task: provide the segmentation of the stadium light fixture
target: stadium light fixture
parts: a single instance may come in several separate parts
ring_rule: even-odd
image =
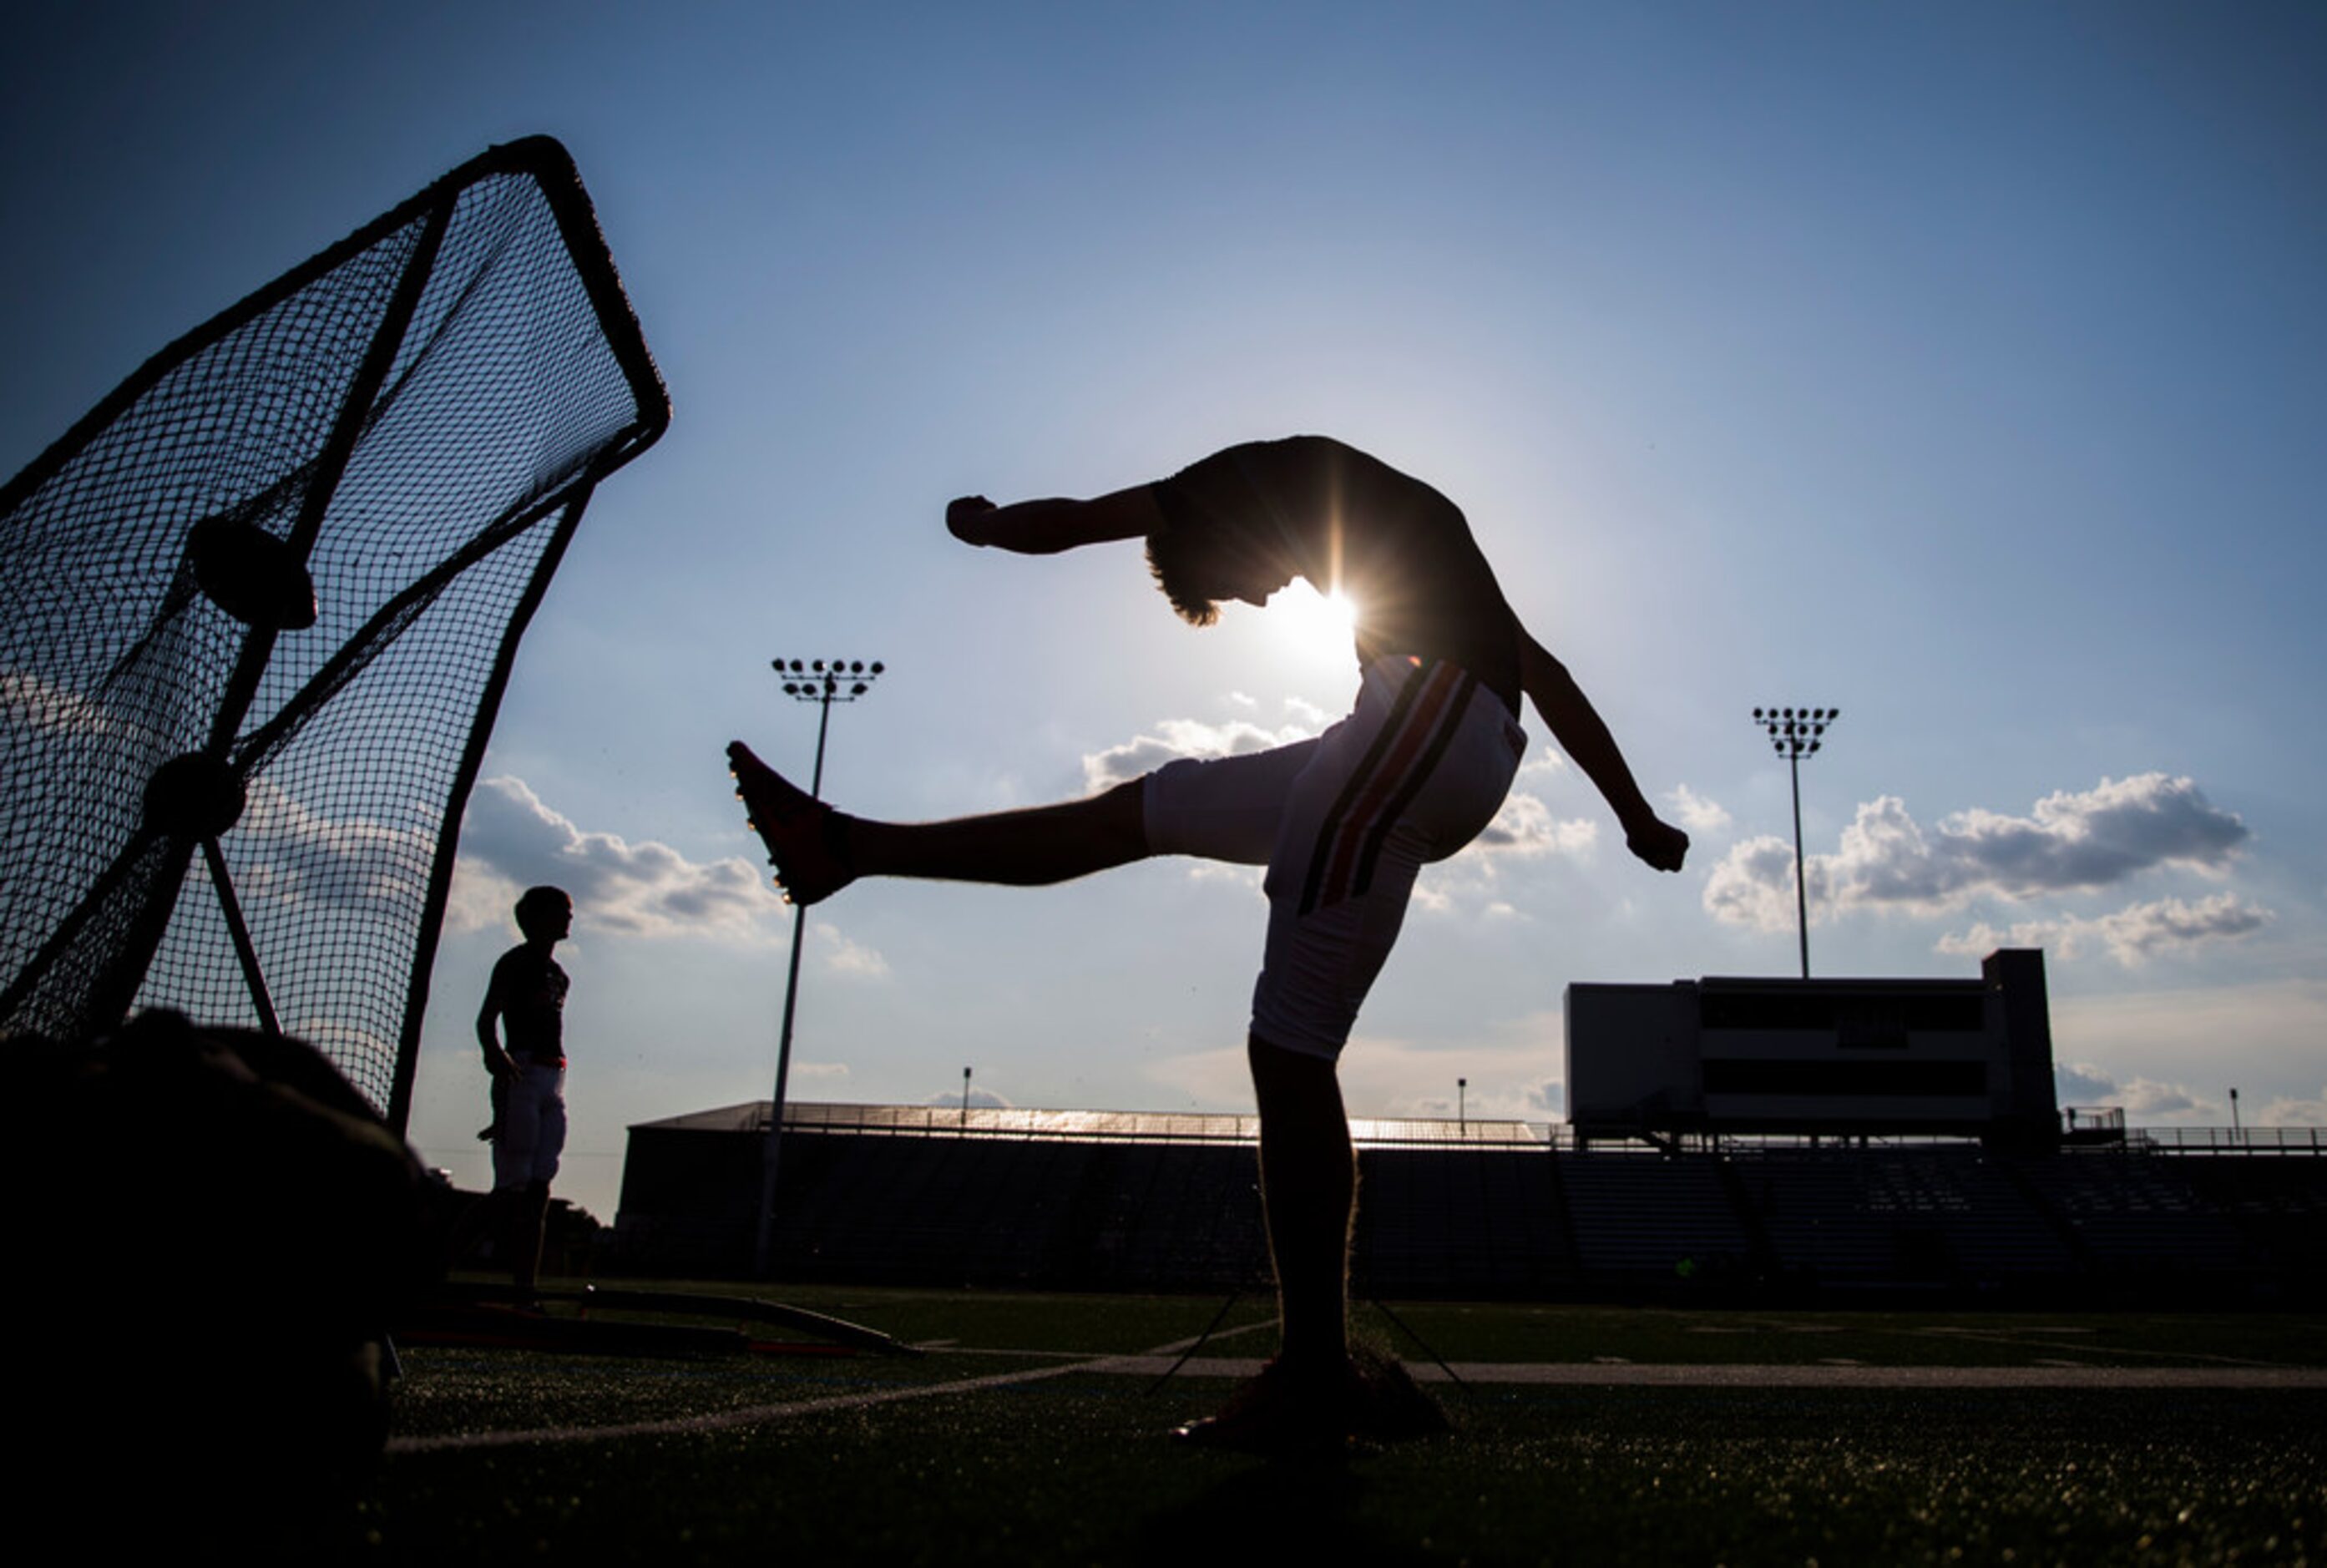
[[[754,1252],[756,1272],[764,1278],[772,1265],[775,1197],[804,933],[805,909],[796,906],[779,1041],[779,1050],[771,1115],[763,1148],[762,1186]],[[819,798],[831,706],[862,699],[886,667],[882,661],[810,660],[775,658],[771,666],[783,680],[782,693],[797,701],[818,704],[819,718],[810,795]]]
[[[1802,978],[1810,977],[1807,934],[1807,910],[1799,777],[1799,761],[1820,751],[1825,733],[1839,717],[1839,708],[1820,707],[1755,707],[1752,714],[1756,725],[1763,729],[1775,754],[1789,761],[1791,780],[1797,882],[1798,924]]]

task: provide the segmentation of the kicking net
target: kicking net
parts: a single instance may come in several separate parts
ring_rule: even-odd
[[[203,1022],[279,1029],[314,1042],[400,1131],[461,820],[519,639],[598,481],[654,443],[668,422],[668,403],[571,161],[554,140],[534,138],[492,149],[157,354],[0,493],[0,1030],[70,1037],[115,1025],[132,1007],[173,1006]]]

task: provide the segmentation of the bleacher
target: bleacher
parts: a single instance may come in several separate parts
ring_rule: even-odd
[[[2317,1300],[2327,1293],[2327,1157],[2286,1147],[2272,1158],[2163,1151],[2135,1139],[2117,1147],[2007,1153],[1968,1140],[1752,1139],[1660,1148],[1596,1141],[1583,1150],[1558,1129],[1505,1124],[1355,1123],[1360,1184],[1352,1281],[1359,1295],[1394,1299],[1716,1299],[1802,1302],[1910,1298],[2040,1303],[2123,1299]],[[1144,1291],[1223,1290],[1262,1285],[1269,1277],[1250,1117],[879,1107],[796,1106],[786,1120],[773,1237],[778,1278],[854,1283]],[[633,1127],[610,1265],[627,1273],[741,1274],[752,1258],[766,1112],[764,1102]]]
[[[1537,1297],[1562,1293],[1577,1283],[1571,1253],[1558,1229],[1554,1162],[1544,1153],[1526,1151],[1400,1148],[1360,1151],[1360,1202],[1351,1281],[1360,1295],[1399,1297]]]
[[[1580,1272],[1586,1279],[1632,1285],[1690,1277],[1700,1269],[1729,1274],[1749,1270],[1753,1250],[1748,1232],[1727,1193],[1716,1162],[1700,1156],[1599,1150],[1590,1153],[1556,1155]]]
[[[2182,1156],[2175,1164],[2194,1192],[2238,1230],[2250,1257],[2267,1261],[2276,1291],[2287,1296],[2327,1301],[2327,1183],[2302,1179],[2317,1160],[2284,1160],[2271,1150],[2259,1155],[2244,1153]]]
[[[1780,1266],[1805,1283],[1834,1289],[1944,1288],[1965,1291],[2007,1289],[2072,1276],[2075,1259],[2055,1228],[2002,1171],[2000,1159],[1974,1144],[1830,1144],[1744,1150],[1728,1156],[1742,1192]]]
[[[2051,1159],[2023,1162],[2020,1170],[2029,1189],[2069,1226],[2082,1260],[2095,1274],[2136,1284],[2163,1273],[2182,1281],[2232,1278],[2243,1273],[2250,1260],[2239,1229],[2191,1184],[2179,1159],[2119,1148],[2066,1151]]]

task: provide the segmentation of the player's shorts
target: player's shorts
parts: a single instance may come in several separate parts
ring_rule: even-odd
[[[568,1125],[563,1095],[564,1066],[519,1058],[519,1076],[506,1084],[506,1097],[492,1149],[495,1190],[519,1189],[537,1183],[547,1185],[557,1172]]]
[[[1142,797],[1150,852],[1266,865],[1270,919],[1262,973],[1255,989],[1253,1035],[1277,1047],[1328,1059],[1339,1057],[1369,987],[1395,941],[1419,866],[1455,854],[1484,828],[1500,807],[1525,750],[1525,734],[1500,699],[1457,666],[1394,656],[1368,667],[1354,713],[1315,739],[1253,754],[1171,762],[1146,778]]]

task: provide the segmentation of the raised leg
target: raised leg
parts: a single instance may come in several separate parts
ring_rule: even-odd
[[[792,902],[814,904],[861,875],[882,875],[1019,885],[1052,884],[1144,858],[1147,854],[1141,783],[1133,781],[1089,798],[1044,807],[920,824],[895,824],[848,816],[814,799],[775,773],[739,742],[729,747],[729,761],[742,797]]]
[[[1140,784],[1135,780],[1086,799],[1043,807],[921,824],[895,824],[848,817],[846,835],[857,873],[1029,885],[1053,884],[1145,858],[1149,854],[1144,830]]]

